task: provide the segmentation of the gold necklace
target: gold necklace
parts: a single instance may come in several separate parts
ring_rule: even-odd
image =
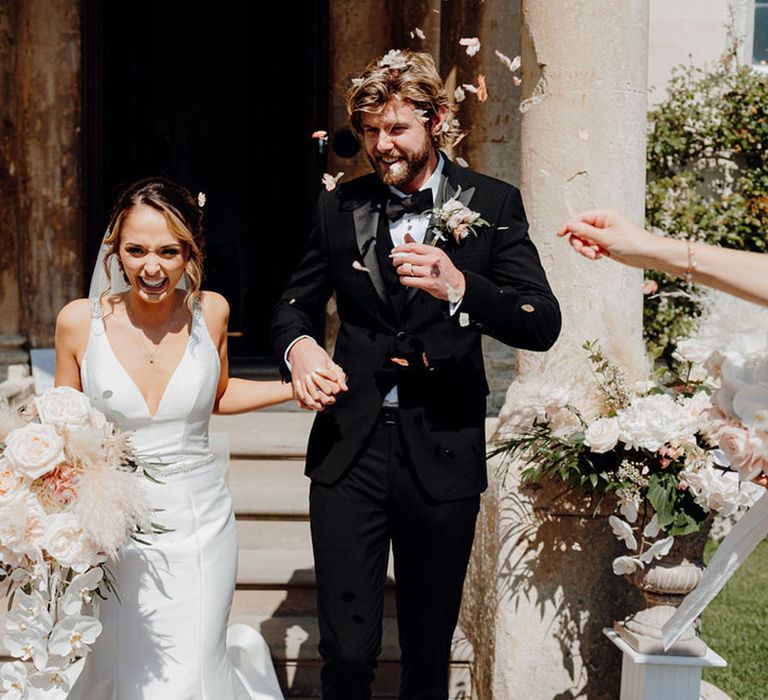
[[[170,327],[174,313],[171,314],[163,329],[161,340],[152,350],[146,340],[145,335],[140,327],[134,323],[127,305],[126,303],[126,312],[131,326],[135,329],[139,336],[141,342],[147,352],[149,364],[154,364],[154,357],[159,350],[162,342],[162,337],[164,337]]]

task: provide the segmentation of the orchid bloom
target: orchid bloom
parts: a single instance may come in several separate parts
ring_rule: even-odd
[[[628,549],[633,550],[637,549],[637,542],[632,529],[630,525],[616,516],[611,515],[609,518],[609,523],[615,536],[626,545]]]
[[[51,654],[64,657],[75,656],[83,656],[91,649],[88,645],[93,644],[103,629],[101,623],[94,617],[79,615],[72,615],[59,622],[51,633],[48,647]]]

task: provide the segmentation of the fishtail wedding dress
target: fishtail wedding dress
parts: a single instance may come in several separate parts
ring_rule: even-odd
[[[68,698],[87,700],[282,700],[267,646],[258,632],[242,624],[226,629],[236,579],[237,539],[230,495],[208,441],[208,428],[220,371],[219,357],[197,302],[194,312],[188,345],[163,394],[155,415],[151,415],[144,397],[109,345],[99,301],[93,298],[90,337],[81,365],[82,388],[94,404],[121,428],[132,433],[132,443],[139,453],[165,464],[156,471],[159,484],[138,475],[157,514],[156,520],[173,531],[152,537],[152,546],[132,542],[113,565],[120,602],[112,595],[100,605],[103,630]]]

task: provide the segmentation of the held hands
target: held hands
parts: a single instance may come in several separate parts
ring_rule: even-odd
[[[434,246],[416,243],[410,235],[405,234],[405,244],[395,247],[391,254],[392,261],[400,277],[400,282],[405,286],[424,290],[436,298],[455,303],[464,295],[466,283],[464,276],[455,266],[444,251]]]
[[[309,410],[321,411],[336,402],[335,395],[342,391],[348,391],[345,373],[339,365],[335,364],[326,351],[310,338],[303,338],[295,343],[288,354],[288,359],[291,364],[291,371],[294,394],[299,407]]]
[[[632,267],[645,267],[656,247],[664,245],[665,239],[657,237],[634,224],[618,212],[613,210],[590,210],[581,213],[566,223],[556,234],[560,237],[569,236],[569,242],[572,248],[583,256],[593,260],[607,256]]]

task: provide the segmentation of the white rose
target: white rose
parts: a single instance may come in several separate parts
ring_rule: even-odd
[[[3,504],[0,510],[0,541],[4,547],[16,554],[34,554],[39,548],[40,540],[44,533],[47,517],[34,496],[27,492],[20,492]]]
[[[6,449],[3,455],[11,464],[18,474],[34,479],[38,478],[50,472],[65,461],[64,446],[64,441],[52,425],[31,423],[13,431],[6,437]]]
[[[24,489],[26,482],[24,478],[15,472],[10,462],[4,459],[0,459],[0,504],[16,495],[20,490]]]
[[[703,364],[709,358],[713,349],[702,343],[695,340],[688,339],[677,343],[675,354],[681,359],[696,364]]]
[[[88,424],[91,410],[90,400],[82,393],[70,387],[57,387],[48,390],[41,396],[36,398],[35,401],[40,419],[44,423],[55,425],[65,425],[71,427],[76,427]]]
[[[613,449],[617,444],[619,437],[619,424],[616,418],[601,418],[591,423],[586,431],[584,442],[590,449],[593,453],[605,453]]]
[[[83,572],[104,559],[99,554],[95,545],[71,514],[67,513],[58,513],[47,516],[46,529],[41,542],[43,548],[63,566],[72,568],[78,572]]]

